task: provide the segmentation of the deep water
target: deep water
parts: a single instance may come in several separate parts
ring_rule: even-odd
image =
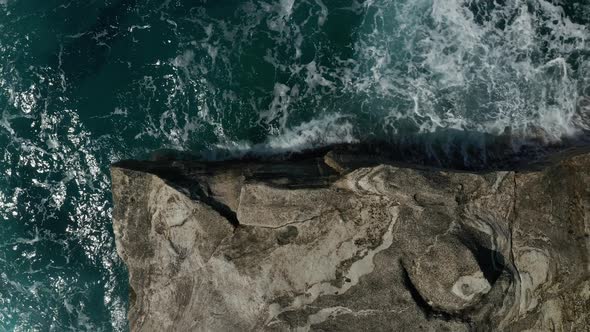
[[[586,1],[550,0],[233,0],[156,1],[146,0],[0,0],[0,331],[126,331],[127,274],[116,254],[111,225],[110,163],[122,159],[147,156],[150,151],[163,148],[188,151],[212,158],[250,151],[288,151],[335,143],[378,140],[438,145],[430,150],[441,160],[465,144],[477,149],[485,137],[511,133],[514,152],[524,144],[557,145],[586,135],[590,127],[590,3]],[[444,143],[449,133],[476,133],[452,137],[453,144]]]

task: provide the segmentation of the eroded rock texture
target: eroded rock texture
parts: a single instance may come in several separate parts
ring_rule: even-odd
[[[345,157],[331,153],[322,158],[307,158],[286,162],[247,162],[203,163],[182,161],[123,162],[113,166],[114,226],[119,254],[128,266],[131,287],[130,324],[132,331],[531,331],[589,331],[590,320],[590,154],[571,157],[542,171],[473,173],[403,168],[385,164],[361,167]]]

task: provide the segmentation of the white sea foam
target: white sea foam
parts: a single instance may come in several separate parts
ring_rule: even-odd
[[[279,135],[271,137],[263,146],[268,148],[272,151],[299,151],[311,148],[317,146],[322,146],[339,143],[350,143],[357,142],[353,132],[353,126],[350,119],[339,114],[331,114],[318,119],[303,123],[293,128],[287,129]]]
[[[246,141],[225,141],[215,145],[216,149],[211,151],[204,151],[205,157],[212,160],[241,157],[246,154],[252,154],[262,156],[285,152],[301,152],[315,147],[343,143],[354,143],[359,141],[354,137],[352,119],[338,114],[331,114],[324,117],[306,122],[271,136],[264,143],[253,144]]]
[[[278,121],[280,128],[285,128],[289,113],[289,107],[292,99],[292,95],[297,95],[297,88],[292,88],[284,84],[276,83],[274,87],[274,93],[273,99],[267,110],[260,113],[260,119],[269,124],[274,121]]]
[[[209,128],[216,136],[219,143],[243,147],[249,144],[245,138],[235,134],[226,119],[238,104],[244,113],[258,112],[258,125],[265,127],[270,140],[286,135],[311,118],[300,113],[312,114],[319,122],[331,115],[345,115],[357,119],[351,125],[351,133],[359,140],[408,133],[427,133],[448,129],[500,134],[508,127],[521,138],[542,136],[550,142],[590,128],[584,73],[590,72],[588,60],[572,68],[570,57],[573,53],[587,50],[588,27],[572,22],[563,12],[561,7],[546,0],[523,1],[513,0],[491,4],[469,0],[436,0],[396,1],[390,0],[352,1],[350,7],[338,7],[332,11],[323,0],[300,2],[292,0],[261,1],[253,0],[242,4],[233,14],[240,18],[240,24],[231,26],[228,20],[212,19],[205,13],[189,18],[205,30],[205,39],[189,42],[190,47],[169,62],[178,72],[170,77],[169,109],[144,127],[144,135],[167,138],[172,147],[186,147],[199,131]],[[255,48],[254,43],[261,34],[271,42],[261,58],[277,72],[274,82],[260,82],[260,86],[243,86],[233,80],[236,74],[235,55]],[[350,58],[337,54],[330,58],[331,48],[314,40],[323,30],[330,16],[349,10],[363,18],[353,30],[355,38],[350,45],[354,51]],[[187,94],[197,95],[197,118],[194,111],[178,104],[178,99]],[[244,101],[243,89],[251,91],[251,98]],[[304,52],[312,46],[315,51],[313,58]],[[214,82],[217,75],[226,78],[221,82]],[[257,95],[264,88],[268,98]],[[539,33],[544,29],[551,33]]]
[[[376,93],[377,98],[395,98],[408,103],[406,108],[392,107],[389,116],[391,127],[396,128],[400,119],[407,118],[415,122],[423,133],[442,128],[453,128],[494,133],[500,133],[508,126],[525,134],[532,129],[542,129],[551,140],[570,135],[581,129],[588,129],[589,122],[573,120],[584,110],[577,108],[581,80],[573,76],[565,58],[574,52],[588,49],[586,42],[590,35],[587,27],[574,23],[564,15],[560,7],[543,0],[529,2],[509,1],[502,5],[496,3],[489,12],[476,14],[470,6],[479,3],[465,0],[425,0],[410,2],[376,1],[371,5],[379,9],[370,17],[366,18],[367,26],[357,43],[357,60],[363,69],[357,71],[353,84],[359,91],[370,89]],[[409,73],[396,71],[400,63],[393,59],[401,55],[409,54],[414,59],[402,65]],[[543,36],[538,32],[543,28],[549,28],[552,33]],[[552,55],[543,54],[547,45]]]

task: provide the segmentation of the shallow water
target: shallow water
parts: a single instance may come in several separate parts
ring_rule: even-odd
[[[112,208],[108,164],[121,159],[146,156],[152,150],[166,148],[200,152],[212,158],[212,151],[284,151],[334,143],[374,140],[397,140],[452,131],[497,135],[509,131],[522,140],[542,136],[545,143],[556,143],[590,130],[590,4],[586,1],[506,0],[260,0],[158,1],[114,0],[108,1],[0,0],[0,330],[34,331],[91,330],[126,330],[127,274],[116,255],[110,221]],[[458,139],[472,140],[472,134]]]

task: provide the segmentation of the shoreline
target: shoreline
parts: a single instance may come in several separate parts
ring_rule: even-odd
[[[160,162],[181,161],[207,164],[212,166],[229,165],[251,162],[282,163],[299,161],[317,158],[323,158],[327,155],[331,155],[335,158],[356,159],[356,164],[366,167],[381,164],[393,165],[406,168],[473,172],[516,171],[538,170],[556,163],[565,158],[590,152],[590,138],[574,139],[558,144],[545,146],[535,145],[522,145],[516,152],[510,140],[504,137],[497,138],[479,150],[475,149],[470,151],[466,154],[456,153],[439,157],[421,153],[427,149],[425,144],[397,144],[381,141],[333,144],[293,151],[269,150],[262,152],[254,149],[233,153],[226,150],[217,151],[213,154],[227,153],[221,158],[210,158],[211,152],[192,152],[168,149],[157,150],[152,152],[146,159],[127,159],[114,162],[113,166],[141,161]],[[472,156],[476,160],[468,160]]]

